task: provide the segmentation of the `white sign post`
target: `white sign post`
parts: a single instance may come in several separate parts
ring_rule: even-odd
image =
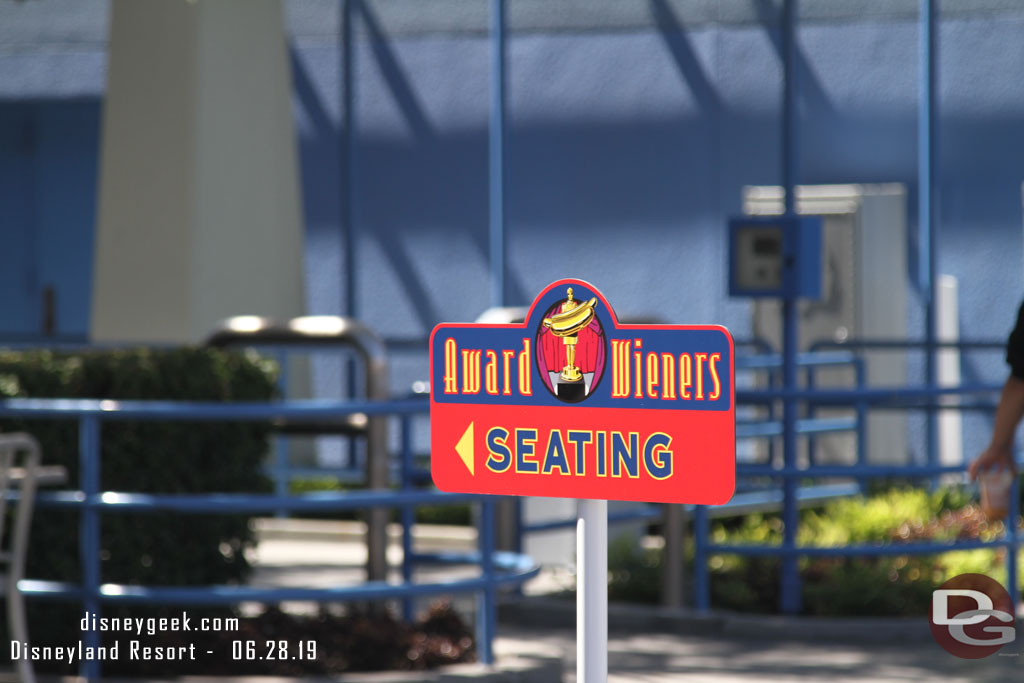
[[[579,499],[578,503],[577,536],[577,683],[607,683],[608,598],[607,569],[608,556],[607,500]]]

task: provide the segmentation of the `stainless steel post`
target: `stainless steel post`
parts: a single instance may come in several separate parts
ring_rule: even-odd
[[[679,608],[683,606],[683,588],[685,577],[684,550],[685,532],[685,511],[683,505],[665,505],[663,533],[664,543],[662,571],[663,571],[662,602],[663,606]]]
[[[351,318],[335,316],[304,316],[282,323],[255,316],[241,316],[224,320],[207,339],[207,345],[222,347],[248,345],[309,346],[337,346],[351,348],[356,351],[365,369],[365,394],[369,400],[386,400],[389,393],[389,377],[386,347],[382,339],[371,329],[359,321]],[[373,416],[366,421],[367,452],[367,486],[371,489],[386,489],[390,487],[390,463],[387,448],[387,417]],[[367,519],[367,581],[384,581],[387,576],[387,525],[390,512],[385,508],[370,508]],[[351,432],[353,422],[339,426]]]

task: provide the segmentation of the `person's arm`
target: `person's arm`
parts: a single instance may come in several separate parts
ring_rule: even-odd
[[[972,480],[976,478],[980,471],[992,468],[1000,469],[1007,468],[1014,470],[1013,447],[1016,429],[1024,414],[1024,380],[1010,374],[1003,388],[997,408],[991,441],[987,448],[971,463],[968,470]]]

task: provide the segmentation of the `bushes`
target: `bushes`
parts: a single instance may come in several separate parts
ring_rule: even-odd
[[[848,558],[800,558],[800,568],[804,584],[804,612],[819,615],[926,615],[933,590],[948,578],[967,571],[988,574],[1005,584],[1006,576],[998,551],[984,549],[946,553],[938,556],[909,555]],[[831,546],[933,541],[950,542],[960,537],[991,541],[1002,532],[1002,523],[989,523],[962,488],[942,488],[933,493],[921,489],[903,488],[884,491],[872,496],[837,499],[820,508],[802,511],[797,543],[801,545]],[[726,555],[712,557],[712,603],[718,606],[747,611],[773,611],[777,609],[779,562],[776,558],[742,558]],[[781,543],[782,525],[778,516],[751,515],[741,520],[715,524],[711,535],[715,542],[774,544]]]
[[[872,615],[927,615],[932,591],[950,577],[967,572],[988,574],[1005,585],[1004,550],[981,549],[946,553],[936,556],[907,555],[846,558],[801,558],[799,564],[803,582],[804,610],[807,614],[841,616]],[[798,545],[835,546],[854,544],[886,544],[963,539],[995,540],[1002,532],[1002,522],[988,523],[963,488],[944,488],[931,493],[922,489],[900,488],[881,491],[873,496],[836,499],[819,508],[801,511]],[[781,561],[775,557],[743,557],[735,555],[711,556],[711,599],[713,607],[752,612],[777,612]],[[660,596],[661,551],[635,549],[635,544],[613,545],[610,553],[609,588],[611,599],[656,603]],[[779,515],[756,514],[714,522],[710,534],[715,543],[762,545],[781,545],[783,527]],[[687,549],[692,559],[692,545]]]
[[[0,394],[7,397],[200,400],[207,401],[265,401],[275,396],[272,368],[253,356],[207,349],[139,350],[83,353],[0,352]],[[270,428],[267,423],[116,422],[102,424],[102,490],[157,493],[270,492],[270,481],[260,472]],[[255,540],[245,515],[106,514],[101,517],[101,578],[105,582],[163,585],[193,585],[242,582],[251,571],[244,552]],[[77,582],[79,578],[77,511],[37,508],[26,573],[27,577]],[[75,420],[2,420],[0,431],[29,431],[41,442],[45,464],[63,464],[69,471],[70,486],[78,486],[78,426]],[[32,634],[51,633],[51,626],[34,624]],[[29,608],[33,617],[47,610],[40,604]]]

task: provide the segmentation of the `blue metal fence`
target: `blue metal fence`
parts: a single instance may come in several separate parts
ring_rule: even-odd
[[[413,599],[419,596],[475,592],[478,596],[477,643],[480,660],[488,664],[493,661],[492,645],[496,627],[496,596],[500,586],[520,584],[539,572],[530,559],[520,554],[494,552],[494,498],[415,489],[410,417],[427,412],[427,403],[421,399],[374,402],[295,401],[276,403],[229,403],[47,399],[11,399],[0,401],[0,418],[79,420],[79,489],[40,494],[38,504],[79,508],[81,579],[77,585],[25,579],[18,586],[27,597],[81,600],[83,609],[98,614],[102,603],[176,603],[201,605],[232,604],[251,601],[271,603],[289,600],[332,601],[400,599],[406,616],[411,616]],[[103,584],[100,569],[100,517],[104,514],[143,513],[162,511],[181,513],[255,513],[279,510],[313,512],[398,506],[401,511],[404,554],[401,584],[374,581],[355,586],[316,588],[259,588],[244,586],[167,587]],[[313,420],[341,417],[355,413],[398,417],[402,424],[400,489],[313,493],[303,495],[214,493],[194,494],[150,494],[104,491],[100,479],[102,423],[123,420],[196,421],[267,421],[276,419]],[[460,502],[480,502],[477,553],[421,554],[413,550],[411,531],[416,506],[449,504]],[[415,564],[439,563],[480,563],[481,575],[466,579],[420,583],[412,581]],[[94,681],[100,674],[99,661],[84,661],[81,674]],[[84,646],[99,646],[99,632],[89,631],[83,634]]]
[[[1018,600],[1018,552],[1020,541],[1016,526],[1019,513],[1019,485],[1015,479],[1003,537],[992,541],[960,540],[947,543],[916,543],[881,545],[801,546],[796,544],[797,512],[798,500],[794,492],[797,480],[827,477],[854,477],[862,481],[878,477],[897,477],[931,479],[943,473],[962,473],[967,465],[944,466],[935,464],[932,457],[927,465],[892,466],[870,465],[861,457],[855,465],[814,465],[799,467],[788,458],[780,468],[772,464],[738,464],[737,476],[769,477],[784,482],[782,501],[784,525],[790,528],[781,545],[751,545],[717,544],[710,541],[709,510],[701,505],[695,510],[695,601],[698,609],[707,610],[710,606],[710,574],[707,559],[713,554],[729,553],[753,556],[775,556],[783,559],[781,583],[790,591],[790,601],[783,600],[782,609],[787,612],[798,611],[799,601],[792,601],[792,591],[800,592],[800,580],[796,561],[799,557],[820,556],[850,557],[857,556],[932,554],[981,548],[1007,548],[1008,589],[1015,604]],[[1000,385],[977,384],[952,387],[861,388],[828,390],[792,388],[737,392],[737,403],[769,403],[780,399],[812,405],[857,406],[858,419],[862,419],[868,407],[932,410],[937,396],[992,395],[1000,390]]]

